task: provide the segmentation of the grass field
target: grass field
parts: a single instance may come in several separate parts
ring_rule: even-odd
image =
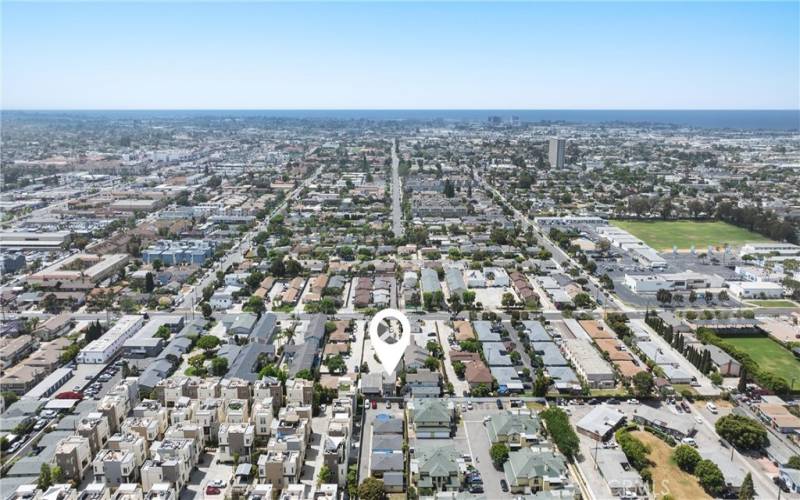
[[[716,221],[709,222],[687,221],[643,221],[613,220],[611,224],[626,230],[646,243],[657,251],[670,251],[675,245],[679,249],[688,250],[694,245],[698,252],[705,252],[708,246],[721,247],[726,243],[732,246],[738,246],[750,242],[766,242],[770,240],[760,235],[724,222]]]
[[[655,498],[660,499],[668,494],[674,499],[710,499],[698,482],[695,477],[681,470],[671,459],[672,449],[663,441],[651,433],[644,431],[634,431],[630,433],[651,448],[648,458],[656,465],[651,467]]]
[[[749,300],[748,304],[758,307],[771,308],[793,308],[798,307],[798,304],[789,300]]]
[[[772,340],[766,337],[743,337],[739,338],[725,337],[725,341],[749,354],[759,367],[779,376],[784,378],[787,382],[791,383],[792,378],[800,378],[800,360],[796,359],[791,352]]]

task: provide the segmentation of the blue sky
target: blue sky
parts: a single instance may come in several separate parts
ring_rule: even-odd
[[[144,2],[140,3],[40,2],[2,2],[2,108],[7,109],[387,109],[564,109],[800,109],[800,6],[799,2],[622,3],[282,3]]]

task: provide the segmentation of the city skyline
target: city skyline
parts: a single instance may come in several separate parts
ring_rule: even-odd
[[[466,3],[294,4],[272,3],[219,4],[215,3],[4,3],[2,109],[624,109],[800,109],[800,35],[798,3],[519,3],[497,4]]]

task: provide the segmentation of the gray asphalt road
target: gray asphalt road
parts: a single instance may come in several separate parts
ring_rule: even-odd
[[[399,159],[396,147],[392,146],[392,208],[393,230],[395,238],[403,237],[402,210],[401,204],[402,196],[402,192],[400,183],[399,168]]]

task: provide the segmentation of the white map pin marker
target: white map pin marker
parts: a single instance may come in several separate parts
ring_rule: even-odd
[[[402,358],[411,340],[411,330],[410,323],[405,314],[397,310],[388,308],[380,311],[372,318],[369,327],[369,333],[372,346],[387,374],[392,374]],[[401,332],[395,343],[390,344],[380,338],[379,330],[379,326],[382,321],[387,318],[399,321],[401,328]]]

